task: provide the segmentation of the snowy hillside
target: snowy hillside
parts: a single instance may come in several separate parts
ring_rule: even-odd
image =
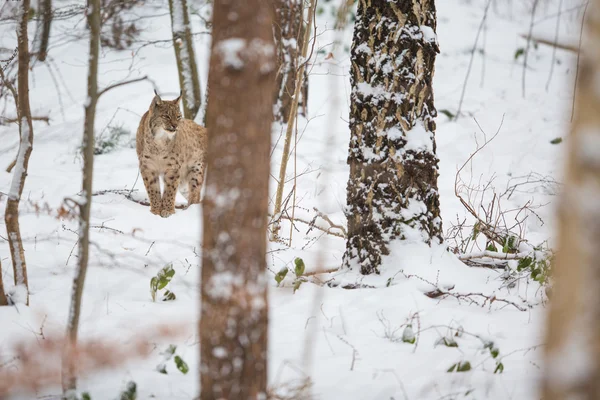
[[[575,73],[576,53],[531,42],[524,76],[523,63],[531,17],[530,7],[497,0],[490,9],[469,65],[487,1],[479,0],[437,0],[440,51],[436,64],[434,92],[438,112],[436,138],[440,168],[439,189],[446,244],[430,248],[416,242],[396,246],[385,259],[381,275],[365,276],[340,268],[346,240],[301,223],[281,225],[285,243],[271,243],[267,258],[270,292],[269,383],[277,398],[297,398],[367,400],[392,399],[536,399],[541,368],[546,293],[529,273],[517,272],[516,260],[503,269],[468,266],[446,249],[473,235],[474,220],[454,193],[457,171],[476,150],[498,133],[460,172],[459,191],[483,217],[486,211],[509,227],[517,223],[529,245],[543,251],[553,247],[554,209],[561,178],[564,143],[552,144],[568,131]],[[96,119],[96,137],[123,133],[115,149],[95,157],[90,256],[80,327],[80,340],[107,339],[126,346],[140,339],[151,341],[149,355],[79,379],[80,390],[89,392],[94,400],[114,399],[129,380],[137,383],[139,399],[194,399],[198,392],[198,337],[201,204],[164,219],[150,213],[148,208],[126,197],[146,198],[133,141],[138,124],[153,98],[153,86],[148,80],[110,90],[99,102]],[[29,79],[32,115],[50,117],[49,123],[34,121],[34,145],[21,207],[21,225],[29,271],[30,306],[0,307],[0,368],[18,368],[13,346],[24,342],[33,349],[50,338],[64,336],[77,253],[77,220],[57,214],[65,198],[77,198],[81,189],[81,143],[86,86],[88,46],[83,15],[54,21],[48,63],[34,65]],[[315,52],[309,64],[308,117],[299,119],[297,146],[290,160],[284,198],[296,183],[295,216],[309,222],[316,216],[315,207],[334,223],[345,227],[344,211],[348,176],[349,54],[353,26],[347,27],[340,46],[335,51],[331,2],[325,2],[318,18]],[[167,1],[150,1],[125,13],[143,33],[129,50],[101,49],[99,83],[102,88],[123,80],[147,76],[167,99],[178,97],[179,83],[172,45]],[[0,214],[4,211],[12,176],[4,170],[18,152],[18,126],[8,123],[0,125]],[[209,28],[194,14],[195,46],[203,91],[206,86],[210,45]],[[534,19],[533,36],[553,41],[558,0],[542,2]],[[151,301],[149,280],[171,262],[175,273],[169,289],[178,296],[174,302]],[[570,4],[561,16],[560,41],[577,46],[583,8]],[[293,270],[295,257],[303,258],[307,272],[333,270],[294,290],[291,270],[279,287],[273,277],[285,266]],[[4,284],[10,293],[13,276],[3,220],[0,224],[0,257]],[[190,373],[182,374],[171,359],[166,362],[167,375],[156,371],[169,344],[177,345],[176,353],[189,365]],[[280,126],[273,129],[272,174],[279,169],[283,144]],[[0,25],[0,48],[13,49],[17,41],[13,23]],[[61,393],[59,385],[38,391],[15,394],[11,399],[53,398]],[[160,323],[177,328],[178,337],[154,338],[152,332]],[[485,250],[484,239],[463,248],[467,253]],[[458,109],[468,69],[469,73],[460,118],[452,120]],[[303,396],[285,397],[307,384],[311,388]],[[15,116],[14,103],[1,109],[7,119]],[[462,367],[469,361],[470,371],[448,373],[448,369]],[[495,194],[504,196],[490,211]],[[54,0],[58,7],[74,3]],[[317,223],[324,228],[329,224],[320,217]]]

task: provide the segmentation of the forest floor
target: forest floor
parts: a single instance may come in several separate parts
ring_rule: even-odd
[[[293,268],[293,258],[302,257],[308,271],[340,268],[346,241],[298,223],[288,244],[290,224],[282,224],[286,244],[271,244],[267,258],[270,280],[269,385],[281,397],[312,381],[309,399],[535,399],[542,366],[545,294],[538,283],[514,271],[468,267],[442,246],[428,247],[411,242],[396,246],[385,259],[381,275],[365,277],[342,269],[320,278],[339,286],[304,284],[294,294],[291,271],[279,288],[273,277],[283,267]],[[132,143],[140,118],[153,99],[152,85],[142,82],[110,90],[99,102],[96,122],[97,136],[124,131],[119,147],[95,158],[94,191],[110,191],[93,197],[90,267],[84,291],[80,340],[103,339],[126,345],[147,336],[154,346],[146,358],[127,361],[122,366],[81,378],[79,388],[90,393],[93,400],[115,399],[127,381],[137,382],[139,399],[193,399],[198,392],[198,320],[201,205],[180,211],[166,220],[149,213],[149,208],[127,199],[122,193],[145,196]],[[472,226],[473,220],[454,193],[456,173],[477,147],[500,132],[461,172],[461,179],[475,189],[468,191],[478,213],[493,197],[514,186],[514,191],[500,199],[507,220],[529,216],[522,224],[524,238],[534,246],[552,241],[555,202],[560,180],[564,145],[550,143],[568,131],[575,72],[575,53],[557,50],[551,81],[546,88],[553,57],[552,46],[530,46],[525,79],[521,49],[526,49],[530,15],[509,2],[491,9],[475,53],[460,117],[454,122],[443,112],[438,116],[436,137],[440,168],[439,189],[444,230],[448,231],[464,219]],[[81,142],[86,84],[88,47],[83,17],[54,23],[50,67],[37,64],[31,72],[32,115],[50,115],[50,124],[34,122],[34,144],[21,209],[21,231],[24,235],[32,305],[0,308],[0,368],[18,368],[12,348],[23,341],[34,348],[47,338],[64,335],[76,260],[77,220],[56,217],[65,197],[77,198],[81,185]],[[332,18],[327,7],[317,20],[319,34],[310,66],[308,116],[298,122],[298,143],[289,167],[286,195],[296,183],[296,217],[312,220],[315,206],[335,223],[345,225],[344,208],[348,175],[349,53],[353,29],[347,28],[335,57],[327,59],[334,39]],[[101,50],[100,86],[148,75],[167,99],[179,92],[166,3],[153,2],[129,15],[138,21],[143,40],[128,51]],[[434,86],[436,109],[456,113],[484,8],[483,1],[438,0],[438,36],[441,52],[437,59]],[[17,152],[18,140],[16,126],[0,126],[0,192],[8,193],[12,175],[3,171]],[[149,280],[171,262],[176,273],[168,288],[177,295],[176,301],[151,301]],[[555,23],[553,2],[546,2],[535,19],[534,34],[552,40]],[[561,38],[570,43],[578,37],[581,7],[563,15]],[[177,345],[176,353],[190,366],[189,374],[180,373],[171,359],[166,365],[167,375],[156,371],[169,344]],[[209,34],[198,34],[195,46],[205,88],[210,41]],[[8,287],[13,280],[7,241],[0,239],[3,280]],[[179,329],[179,337],[153,340],[152,331],[162,323]],[[274,128],[272,169],[278,172],[282,145],[279,129]],[[15,34],[10,26],[1,26],[0,47],[14,48]],[[15,395],[12,399],[29,399],[60,394],[59,385],[38,392]],[[436,287],[471,296],[429,298],[423,294]],[[447,373],[453,364],[469,361],[470,372]],[[207,29],[195,18],[194,31],[203,33]],[[412,329],[416,340],[414,344],[403,342]],[[141,45],[154,40],[167,40],[138,50]],[[4,213],[5,197],[0,203],[0,214]],[[363,287],[346,291],[344,285]],[[491,302],[478,294],[499,299]],[[466,238],[473,230],[461,230]]]

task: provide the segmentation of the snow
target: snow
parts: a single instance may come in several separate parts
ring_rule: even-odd
[[[428,247],[420,242],[419,231],[407,232],[411,243],[394,243],[384,260],[381,275],[366,277],[345,269],[323,277],[324,281],[334,277],[338,287],[319,286],[306,282],[294,294],[291,285],[294,257],[303,258],[307,272],[339,267],[346,247],[344,241],[298,223],[294,227],[291,247],[271,243],[266,257],[269,292],[269,384],[279,393],[310,376],[313,399],[441,399],[460,392],[465,399],[535,400],[543,370],[545,308],[538,283],[519,278],[511,288],[503,271],[467,267],[442,246]],[[181,337],[156,340],[146,360],[125,360],[121,366],[80,377],[78,386],[95,400],[114,400],[126,381],[136,381],[140,399],[192,400],[198,393],[199,348],[197,329],[201,250],[201,204],[162,219],[116,192],[94,197],[90,226],[104,226],[118,230],[90,228],[90,261],[83,298],[79,340],[109,339],[127,345],[157,325],[181,326]],[[444,230],[468,215],[454,193],[455,173],[484,138],[477,122],[489,138],[497,129],[504,114],[504,123],[497,140],[480,152],[463,172],[465,181],[485,184],[490,178],[499,189],[515,178],[533,173],[561,181],[566,142],[555,146],[549,141],[568,133],[576,58],[573,53],[558,50],[552,81],[545,91],[553,49],[542,45],[530,52],[526,99],[521,94],[521,59],[514,61],[515,51],[526,43],[519,37],[530,18],[519,2],[498,2],[487,19],[484,54],[476,52],[463,106],[464,114],[455,123],[439,112],[435,140],[440,161],[438,182]],[[51,115],[51,125],[34,121],[35,142],[20,209],[21,229],[29,268],[30,306],[0,307],[0,365],[16,370],[20,363],[12,358],[17,343],[36,349],[43,345],[40,328],[46,338],[63,338],[68,319],[72,281],[77,263],[77,221],[55,215],[66,196],[77,200],[81,187],[80,133],[83,124],[89,44],[84,40],[59,40],[64,32],[79,33],[85,28],[73,20],[54,20],[50,53],[56,64],[56,87],[47,67],[34,66],[30,91],[32,113]],[[309,74],[308,118],[298,120],[296,217],[311,221],[316,206],[335,223],[345,224],[344,209],[348,175],[349,55],[342,50],[351,43],[351,28],[346,31],[333,59],[325,60],[334,36],[329,10],[317,17],[318,37]],[[437,1],[437,37],[443,50],[437,58],[434,80],[435,108],[456,112],[473,40],[482,16],[483,2]],[[144,7],[136,10],[143,41],[166,40],[167,46],[144,46],[132,61],[130,53],[103,49],[98,86],[126,79],[130,67],[153,79],[163,92],[179,93],[179,82],[171,41],[171,23],[163,8]],[[105,93],[97,105],[97,132],[112,120],[135,134],[141,115],[147,110],[154,94],[146,85],[130,85]],[[95,158],[94,188],[131,190],[135,199],[146,198],[134,148],[122,148]],[[508,211],[533,200],[543,224],[530,216],[524,233],[532,246],[554,238],[556,195],[541,183],[519,187],[504,206]],[[0,125],[0,193],[11,193],[12,175],[3,170],[20,151],[15,125]],[[178,296],[175,301],[153,303],[148,292],[150,279],[166,264],[172,262],[176,273],[168,287]],[[450,297],[431,299],[422,293],[453,285],[453,293],[480,293],[515,302],[528,310],[523,312],[499,302],[476,304]],[[243,68],[243,49],[251,45],[240,38],[215,44],[231,67]],[[163,351],[172,343],[191,370],[181,375],[168,361],[168,375],[157,373],[156,366],[164,361]],[[217,276],[212,284],[218,297],[229,295],[247,284],[233,272]],[[546,11],[541,6],[533,34],[553,38],[555,4],[550,1]],[[580,13],[564,11],[560,39],[578,44]],[[210,35],[199,35],[194,39],[202,82],[206,82],[210,47]],[[419,124],[406,134],[410,149],[431,149],[431,138]],[[8,244],[0,238],[4,284],[8,294],[14,289]],[[245,197],[239,192],[217,193],[207,186],[204,191],[223,206],[233,207]],[[495,362],[474,334],[497,345],[505,371],[494,375]],[[60,394],[60,384],[31,393],[19,393],[6,400],[23,400]],[[0,48],[14,48],[16,41],[14,26],[1,25]],[[278,171],[283,143],[277,130],[273,135],[272,171]],[[385,337],[389,329],[400,339],[409,321],[417,343],[411,344]],[[434,344],[441,338],[464,331],[456,349]],[[470,361],[473,369],[463,373],[447,373],[447,368],[460,361]],[[278,288],[272,274],[286,266],[292,269]],[[359,90],[385,97],[383,89],[365,84]],[[403,213],[416,216],[423,206],[415,201]],[[362,284],[367,288],[350,290],[339,288],[345,284]],[[283,219],[281,232],[289,236],[290,224]],[[53,213],[35,212],[46,202]],[[192,27],[202,26],[198,16],[192,15]],[[218,356],[230,356],[217,346],[212,351]],[[421,26],[422,40],[432,39]],[[5,198],[1,197],[0,214],[4,214]],[[268,54],[268,44],[255,44]],[[287,180],[295,173],[290,164]],[[10,103],[6,113],[14,116]],[[523,244],[522,252],[533,250]],[[276,185],[271,179],[271,196]]]
[[[241,51],[246,47],[246,40],[241,38],[230,38],[217,43],[215,49],[217,52],[221,53],[223,60],[224,65],[236,69],[242,69],[244,65],[244,62],[240,56]]]
[[[20,136],[19,149],[14,169],[12,181],[8,197],[13,200],[18,200],[20,196],[21,183],[24,178],[25,172],[24,167],[25,155],[28,149],[31,147],[30,142],[30,137],[31,133],[26,118],[22,117],[20,125]]]

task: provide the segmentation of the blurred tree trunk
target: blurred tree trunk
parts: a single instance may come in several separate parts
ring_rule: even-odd
[[[2,268],[2,264],[0,259],[0,306],[4,306],[8,305],[8,303],[5,292],[3,284]]]
[[[183,93],[183,102],[184,118],[193,120],[200,109],[201,103],[201,98],[199,78],[194,48],[187,0],[169,0],[172,28],[173,44],[175,51],[176,58],[179,76],[180,87]]]
[[[596,88],[600,73],[600,0],[594,0],[590,6],[595,12],[588,13],[587,30],[587,47],[582,48],[581,65],[579,75],[575,118],[567,144],[566,171],[562,196],[558,211],[559,226],[556,258],[553,267],[554,286],[551,295],[546,337],[546,358],[543,400],[558,400],[569,399],[594,400],[600,398],[600,259],[597,253],[597,247],[600,242],[600,94]]]
[[[15,285],[23,285],[27,291],[26,304],[29,304],[29,291],[27,273],[27,269],[19,223],[19,205],[28,170],[29,159],[32,151],[33,137],[33,130],[29,99],[29,87],[28,83],[29,61],[28,36],[27,28],[30,5],[30,0],[22,0],[20,9],[17,33],[18,47],[18,95],[17,112],[19,120],[20,143],[12,181],[5,211],[5,220],[9,245],[12,259]]]
[[[79,203],[79,233],[78,264],[75,273],[71,296],[71,303],[67,325],[67,344],[63,357],[63,369],[62,382],[64,399],[76,399],[77,374],[75,362],[74,349],[77,343],[79,322],[84,284],[87,271],[89,254],[89,224],[92,199],[93,166],[94,158],[94,127],[96,107],[99,95],[97,82],[100,41],[101,17],[100,0],[88,0],[87,9],[88,26],[90,33],[90,46],[88,78],[87,86],[88,96],[84,105],[85,111],[84,129],[82,142],[83,164],[82,194],[83,198]]]
[[[201,353],[200,379],[202,400],[227,399],[255,399],[266,398],[268,313],[266,267],[265,263],[268,205],[268,191],[273,94],[275,79],[275,48],[273,42],[271,11],[267,2],[260,0],[233,1],[214,0],[213,35],[209,76],[210,97],[207,113],[207,128],[209,133],[208,174],[203,209],[203,238],[201,292],[201,319],[200,323]]]
[[[436,38],[436,12],[434,0],[407,0],[396,2],[374,0],[359,3],[351,53],[351,100],[350,123],[351,134],[348,159],[350,174],[347,189],[348,240],[343,264],[350,268],[359,268],[362,274],[379,273],[382,255],[389,255],[389,244],[393,241],[408,239],[429,243],[442,241],[442,228],[437,187],[438,163],[434,133],[436,112],[433,99],[432,82],[436,55],[439,51]]]
[[[47,54],[51,27],[53,15],[52,14],[52,0],[38,0],[38,15],[40,16],[38,20],[38,25],[36,29],[35,40],[34,39],[33,47],[39,61],[45,61]]]
[[[276,89],[274,103],[275,120],[282,123],[286,123],[289,117],[300,65],[302,60],[301,53],[305,35],[306,26],[303,20],[303,0],[272,0],[274,9],[275,19],[273,27],[277,51],[277,59],[278,65],[276,79]],[[301,115],[306,116],[308,92],[308,76],[306,68],[303,72],[304,78],[298,102]]]

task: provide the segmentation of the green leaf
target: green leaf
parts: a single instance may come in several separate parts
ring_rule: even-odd
[[[157,275],[158,281],[159,279],[158,288],[159,290],[162,289],[167,286],[167,285],[172,279],[175,273],[172,263],[167,265],[160,270]]]
[[[282,267],[279,271],[275,276],[275,280],[279,286],[280,284],[286,276],[288,272],[288,271],[287,267]]]
[[[499,373],[503,373],[504,369],[504,367],[503,363],[499,362],[496,367],[494,371],[494,374]]]
[[[172,344],[171,343],[163,353],[160,353],[166,357],[166,360],[170,359],[174,354],[176,352],[177,346]]]
[[[157,277],[153,277],[151,280],[150,285],[150,290],[152,301],[155,301],[156,299],[156,295],[158,288],[158,282],[159,282]]]
[[[523,48],[518,48],[515,53],[514,58],[516,60],[522,55],[525,53],[525,49]]]
[[[187,364],[180,356],[176,355],[174,359],[174,361],[176,365],[178,370],[184,374],[187,374],[189,370],[189,368]]]
[[[295,267],[294,271],[297,277],[299,277],[303,275],[305,271],[305,266],[304,261],[300,258],[295,258],[294,263],[295,263]]]
[[[171,291],[170,290],[166,290],[163,296],[162,301],[172,301],[176,299],[176,295]]]
[[[490,243],[486,248],[487,251],[498,252],[498,250],[494,243]]]
[[[458,347],[458,344],[453,337],[441,337],[436,344],[442,344],[447,347]]]
[[[469,361],[463,361],[465,362],[460,361],[462,362],[457,363],[456,372],[465,372],[471,370],[471,365]]]
[[[168,374],[166,369],[166,365],[164,363],[160,363],[156,368],[159,373],[164,374]]]
[[[550,143],[554,145],[562,143],[563,139],[561,137],[557,137],[559,138],[556,138],[550,141]]]
[[[517,271],[521,271],[530,267],[533,261],[534,260],[530,257],[526,257],[521,259],[520,259],[517,267]]]
[[[458,363],[456,363],[452,365],[447,371],[448,372],[454,372],[456,369],[458,365]]]
[[[414,344],[416,341],[416,337],[411,324],[408,324],[403,331],[402,338],[402,342],[407,343]]]
[[[497,347],[494,347],[490,348],[490,354],[491,354],[493,358],[497,358],[499,354],[500,351],[499,350]]]
[[[453,113],[446,109],[440,109],[442,110],[438,110],[438,111],[446,116],[450,119],[452,119],[456,116]]]
[[[135,382],[131,381],[127,383],[126,388],[121,394],[120,399],[121,400],[136,400],[137,398],[137,386]]]
[[[89,393],[87,392],[83,392],[82,395],[82,400],[91,400],[91,397]]]
[[[300,279],[296,279],[293,284],[293,293],[294,293],[299,289],[301,285],[304,281],[305,280]]]
[[[480,226],[479,222],[474,225],[473,230],[472,240],[476,240],[480,232]]]

